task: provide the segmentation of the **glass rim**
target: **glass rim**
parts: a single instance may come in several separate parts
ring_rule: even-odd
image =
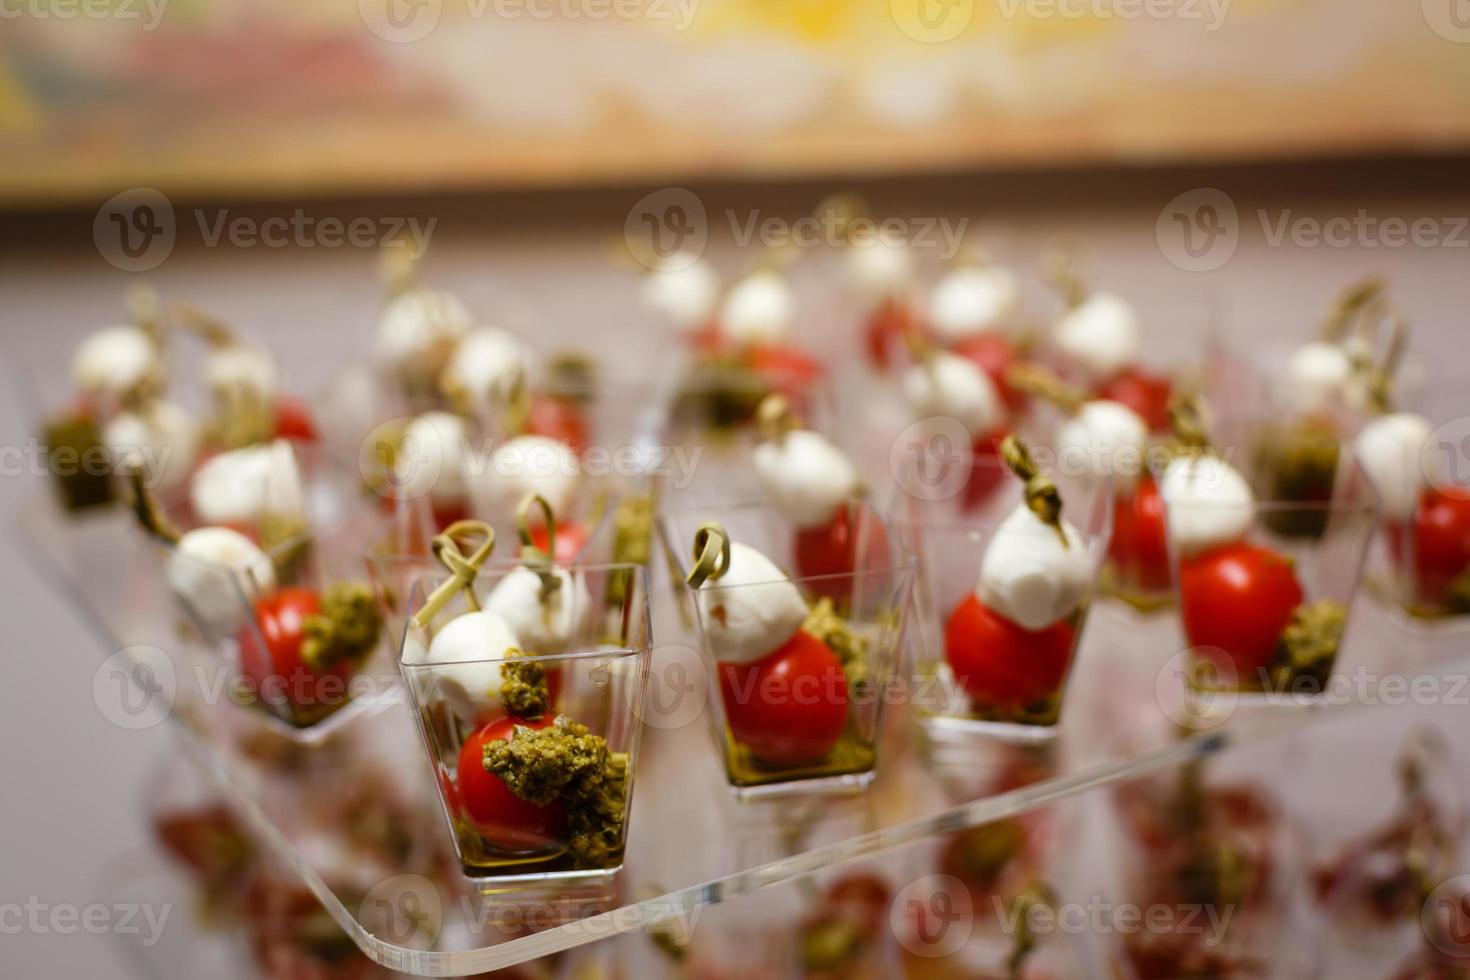
[[[632,647],[613,644],[611,649],[602,651],[588,650],[575,650],[552,654],[526,653],[515,658],[490,657],[444,662],[429,662],[413,664],[404,663],[402,659],[403,644],[399,644],[398,654],[395,659],[399,667],[406,672],[414,673],[451,670],[469,665],[500,664],[524,662],[530,663],[553,661],[577,662],[602,659],[622,660],[643,655],[651,655],[654,645],[650,636],[650,641],[647,646]]]
[[[641,572],[646,579],[648,571],[646,564],[630,562],[603,562],[586,564],[575,562],[570,563],[554,562],[549,567],[554,571],[614,571],[626,569]],[[454,577],[453,573],[437,565],[433,569],[417,574],[408,584],[410,597],[428,581],[433,581],[437,584]],[[529,567],[523,562],[517,561],[512,565],[496,565],[488,563],[480,569],[475,580],[476,585],[486,576],[502,578],[518,568]],[[432,556],[428,556],[428,561],[435,562]]]

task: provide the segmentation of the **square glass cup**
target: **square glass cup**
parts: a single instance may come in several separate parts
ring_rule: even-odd
[[[1232,707],[1238,700],[1315,699],[1327,688],[1342,646],[1376,518],[1376,496],[1365,474],[1348,453],[1343,455],[1328,500],[1256,500],[1248,529],[1240,540],[1182,555],[1173,529],[1180,520],[1208,524],[1227,504],[1163,499],[1189,667],[1188,684],[1201,694],[1229,693]],[[1245,586],[1252,576],[1267,584],[1250,593]]]
[[[399,683],[384,652],[391,643],[389,631],[380,619],[376,641],[365,652],[318,669],[297,659],[290,633],[307,610],[302,601],[320,600],[334,583],[352,582],[361,586],[366,596],[373,596],[365,564],[355,550],[359,538],[347,523],[321,529],[314,537],[303,532],[263,550],[271,564],[273,581],[261,581],[251,572],[173,551],[163,556],[165,571],[180,609],[196,631],[211,659],[231,672],[228,685],[212,685],[240,705],[258,709],[279,733],[296,742],[317,743],[359,711],[386,704]],[[380,618],[384,611],[374,598],[375,611]]]
[[[886,524],[866,504],[850,502],[851,572],[789,577],[810,612],[804,625],[792,637],[820,635],[832,660],[811,644],[779,663],[769,655],[748,665],[718,662],[705,615],[694,588],[682,581],[694,565],[691,546],[702,522],[717,521],[726,529],[731,541],[755,548],[782,569],[796,568],[799,529],[766,504],[734,503],[666,513],[660,521],[660,534],[677,593],[704,659],[709,690],[708,716],[732,792],[740,799],[858,792],[874,779],[884,708],[899,674],[903,635],[913,581],[912,559],[898,545]],[[758,594],[772,583],[752,581],[724,587],[715,576],[702,587],[707,595],[738,601],[737,593]]]
[[[436,634],[457,617],[473,611],[512,569],[485,569],[475,578],[473,600],[462,590],[421,627],[413,618],[439,586],[452,577],[445,573],[422,576],[411,588],[399,663],[461,869],[474,886],[486,892],[537,890],[609,883],[622,866],[643,722],[642,700],[653,642],[644,569],[633,564],[558,567],[579,583],[569,615],[575,625],[565,649],[549,655],[531,652],[507,662],[499,650],[485,649],[483,658],[444,663],[423,662]],[[598,798],[538,804],[517,796],[497,775],[472,767],[484,759],[474,753],[491,740],[519,737],[520,731],[560,725],[563,718],[578,723],[604,742],[608,754]],[[528,667],[545,677],[550,704],[538,717],[513,715],[503,698],[506,662]]]
[[[966,456],[952,462],[958,472],[947,482],[959,494],[976,482],[993,488],[989,504],[975,513],[960,498],[932,493],[927,484],[904,480],[889,513],[899,540],[916,558],[915,621],[909,635],[913,654],[913,703],[917,718],[932,738],[977,737],[1007,742],[1041,742],[1057,736],[1067,684],[1107,551],[1113,514],[1112,482],[1105,478],[1052,478],[1062,502],[1061,519],[1075,531],[1067,547],[1079,549],[1086,566],[1084,590],[1074,611],[1039,630],[1028,630],[990,610],[986,644],[970,649],[951,641],[961,614],[975,608],[982,566],[1005,520],[1024,503],[1021,482],[999,458]],[[1015,662],[1024,650],[1025,664]],[[1052,545],[1038,540],[1037,548]]]

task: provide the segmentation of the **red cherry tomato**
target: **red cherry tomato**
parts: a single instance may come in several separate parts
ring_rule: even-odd
[[[918,323],[908,304],[899,299],[889,298],[880,303],[870,315],[866,328],[866,344],[870,363],[879,370],[887,369],[891,365],[894,353],[906,344],[908,338],[918,332]]]
[[[827,524],[797,529],[794,548],[794,562],[798,575],[802,577],[848,575],[856,571],[861,557],[866,567],[881,563],[887,547],[881,523],[867,518],[865,504],[841,505]],[[814,592],[835,598],[848,593],[852,583],[837,578],[810,583]],[[862,555],[857,552],[860,545],[865,549]],[[860,540],[864,534],[868,535],[867,540]]]
[[[564,443],[576,453],[584,452],[590,441],[588,422],[581,406],[574,400],[549,396],[538,396],[532,400],[527,425],[527,433],[555,439]]]
[[[549,726],[554,719],[545,717],[535,721],[513,718],[502,718],[486,724],[465,741],[460,753],[457,766],[457,787],[460,812],[488,842],[505,851],[520,852],[544,850],[552,846],[565,835],[566,815],[561,803],[555,802],[542,806],[522,799],[513,793],[498,776],[485,770],[483,763],[483,750],[486,743],[499,739],[510,739],[517,725],[535,729]]]
[[[1008,432],[1002,428],[975,440],[971,448],[971,471],[964,488],[964,504],[966,509],[975,509],[986,503],[997,489],[1010,478],[1010,474],[1002,459],[1000,446]]]
[[[306,403],[298,399],[287,397],[278,397],[275,402],[274,411],[275,433],[277,437],[295,442],[310,443],[317,441],[317,431],[309,408]]]
[[[747,357],[750,368],[760,375],[774,388],[791,397],[797,396],[811,384],[824,376],[825,370],[821,363],[797,347],[781,344],[757,344],[747,350]]]
[[[1242,682],[1253,682],[1273,658],[1279,640],[1295,609],[1301,604],[1305,595],[1288,558],[1268,549],[1244,543],[1227,545],[1180,563],[1180,608],[1186,635],[1191,646],[1222,649],[1233,665]]]
[[[953,353],[969,359],[984,371],[993,383],[1005,406],[1012,412],[1023,410],[1027,402],[1027,395],[1010,384],[1007,374],[1019,358],[1014,345],[1008,337],[992,332],[985,332],[962,342],[953,348]]]
[[[1099,399],[1112,400],[1127,406],[1140,416],[1152,432],[1163,432],[1169,429],[1168,408],[1173,392],[1171,380],[1164,376],[1154,375],[1136,366],[1120,372],[1100,387],[1097,393]]]
[[[819,762],[831,751],[846,727],[849,707],[846,679],[839,659],[822,641],[801,629],[783,646],[759,661],[749,664],[718,664],[724,707],[734,739],[750,751],[755,758],[770,765],[795,766]]]
[[[256,602],[254,609],[255,627],[247,626],[239,635],[239,653],[242,670],[268,704],[285,703],[295,710],[312,712],[325,711],[346,701],[347,683],[356,671],[357,663],[344,659],[319,673],[303,663],[301,655],[305,620],[321,611],[321,602],[317,592],[307,588],[288,587]]]
[[[718,321],[711,320],[686,337],[690,347],[698,354],[709,356],[715,356],[725,352],[727,345]]]
[[[1416,589],[1420,601],[1438,606],[1445,601],[1447,589],[1454,579],[1470,570],[1470,496],[1430,488],[1422,496],[1415,516],[1413,533]]]
[[[989,609],[971,592],[954,610],[947,624],[945,642],[946,658],[958,681],[970,697],[981,704],[998,707],[1016,708],[1042,701],[1060,690],[1070,661],[1075,632],[1070,622],[1062,621],[1038,631],[1029,631]]]
[[[1114,505],[1113,533],[1109,544],[1108,557],[1121,584],[1126,587],[1155,591],[1166,589],[1171,582],[1163,503],[1156,484],[1150,476],[1143,476],[1131,496],[1117,499]]]
[[[887,884],[882,878],[870,873],[850,873],[834,882],[826,891],[824,898],[829,911],[838,918],[849,921],[868,933],[875,933],[886,920],[892,896]]]
[[[559,563],[570,564],[577,558],[587,542],[587,532],[581,523],[569,521],[564,524],[558,524],[556,528],[554,560]],[[532,544],[544,554],[547,549],[547,531],[543,524],[531,529]]]

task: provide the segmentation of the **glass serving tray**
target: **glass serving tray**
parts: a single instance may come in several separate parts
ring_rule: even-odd
[[[625,866],[610,893],[480,894],[470,889],[449,856],[449,839],[406,700],[385,671],[383,688],[333,717],[328,730],[302,739],[253,708],[238,706],[213,682],[221,666],[183,631],[150,553],[123,509],[70,518],[46,495],[25,501],[17,515],[34,561],[95,628],[109,656],[101,668],[144,683],[169,711],[155,711],[158,723],[174,722],[185,754],[213,778],[250,830],[307,887],[367,956],[391,969],[422,976],[458,976],[495,970],[626,933],[676,928],[707,907],[871,855],[1017,814],[1236,745],[1265,739],[1381,701],[1382,682],[1462,667],[1463,632],[1406,631],[1367,597],[1355,608],[1338,673],[1356,679],[1331,704],[1249,707],[1211,714],[1213,728],[1185,733],[1182,638],[1169,614],[1145,617],[1119,606],[1099,605],[1089,620],[1057,739],[1046,746],[1017,746],[965,737],[939,743],[922,734],[904,703],[893,704],[880,746],[877,778],[863,795],[738,803],[729,791],[705,718],[703,667],[665,571],[655,560],[653,588],[655,655]]]

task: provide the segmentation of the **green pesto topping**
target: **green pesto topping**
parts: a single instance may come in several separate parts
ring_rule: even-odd
[[[506,650],[505,660],[500,669],[502,679],[501,698],[508,712],[517,717],[532,720],[541,718],[550,707],[550,696],[545,667],[526,653],[516,648]]]
[[[1282,432],[1267,432],[1258,451],[1258,464],[1265,477],[1267,494],[1271,499],[1305,503],[1326,502],[1331,499],[1339,462],[1340,440],[1336,431],[1324,425],[1306,422]],[[1325,532],[1328,513],[1326,507],[1318,509],[1292,510],[1272,510],[1262,518],[1271,530],[1286,537],[1319,538]]]
[[[499,777],[517,797],[541,806],[560,800],[567,815],[568,852],[576,862],[594,865],[603,864],[620,849],[628,777],[628,755],[610,751],[605,739],[563,715],[546,728],[517,727],[510,738],[486,742],[483,759],[485,770]]]
[[[328,669],[341,661],[360,661],[368,655],[377,643],[382,625],[382,618],[375,599],[369,587],[359,581],[333,584],[323,598],[320,613],[309,617],[302,623],[305,635],[302,646],[302,661],[316,672]]]
[[[860,635],[836,612],[832,599],[825,596],[817,601],[803,624],[802,629],[823,642],[835,654],[842,665],[849,688],[856,694],[865,691],[868,680],[868,639]]]
[[[43,434],[52,471],[56,474],[64,508],[73,511],[108,504],[115,500],[109,467],[92,465],[99,460],[106,462],[108,458],[97,423],[89,416],[79,415],[59,419],[47,425]]]
[[[1339,648],[1346,620],[1346,608],[1340,603],[1329,598],[1298,606],[1282,634],[1271,671],[1273,682],[1282,686],[1295,684],[1299,678],[1306,678],[1313,689],[1320,690],[1325,684]]]
[[[1013,819],[1003,819],[964,831],[958,840],[957,856],[964,869],[977,880],[987,884],[995,881],[1024,845],[1025,835],[1021,825]]]
[[[1470,567],[1468,567],[1450,581],[1446,588],[1444,599],[1445,606],[1452,612],[1456,614],[1463,614],[1470,613]]]
[[[801,955],[806,973],[822,973],[836,971],[851,963],[863,949],[865,937],[861,925],[845,917],[821,918],[803,929]]]

